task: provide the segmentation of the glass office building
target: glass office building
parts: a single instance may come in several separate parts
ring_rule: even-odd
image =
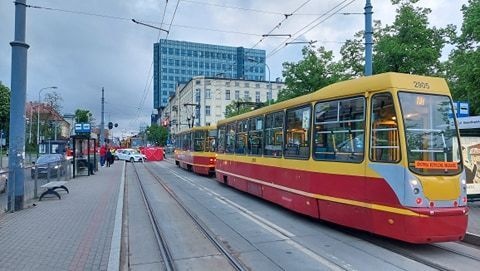
[[[233,47],[162,39],[159,43],[154,43],[154,109],[161,109],[166,106],[170,95],[175,93],[175,87],[179,84],[186,83],[194,76],[219,77],[261,81],[265,81],[265,50],[253,49],[248,49],[241,47]]]

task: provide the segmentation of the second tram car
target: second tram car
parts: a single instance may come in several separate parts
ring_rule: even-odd
[[[468,215],[465,174],[463,168],[457,125],[454,116],[450,92],[444,79],[395,73],[386,73],[337,83],[307,95],[272,105],[218,122],[216,177],[218,181],[273,202],[300,213],[335,223],[412,243],[426,243],[461,240],[467,229]]]
[[[190,170],[198,174],[205,175],[211,175],[215,174],[215,167],[216,155],[215,151],[216,139],[216,128],[213,126],[206,126],[202,127],[194,127],[188,130],[181,132],[176,135],[176,146],[174,156],[175,164],[185,169]]]

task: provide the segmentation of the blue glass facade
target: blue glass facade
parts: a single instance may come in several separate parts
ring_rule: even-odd
[[[175,92],[175,88],[178,83],[186,83],[194,76],[220,77],[261,81],[265,81],[265,51],[256,49],[248,49],[241,47],[234,47],[206,44],[162,39],[159,43],[154,43],[154,108],[160,109],[166,106],[169,96]]]

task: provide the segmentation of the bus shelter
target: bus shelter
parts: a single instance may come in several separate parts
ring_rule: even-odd
[[[72,149],[73,158],[72,156],[73,169],[73,179],[77,176],[90,176],[93,172],[98,170],[97,165],[97,160],[96,139],[92,138],[88,135],[71,135]]]

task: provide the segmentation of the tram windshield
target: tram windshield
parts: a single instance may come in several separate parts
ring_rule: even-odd
[[[409,167],[413,172],[430,175],[437,174],[458,174],[462,169],[461,158],[459,151],[459,141],[456,124],[453,118],[453,108],[449,97],[436,95],[400,92],[399,96],[403,117],[407,147],[407,152]]]

